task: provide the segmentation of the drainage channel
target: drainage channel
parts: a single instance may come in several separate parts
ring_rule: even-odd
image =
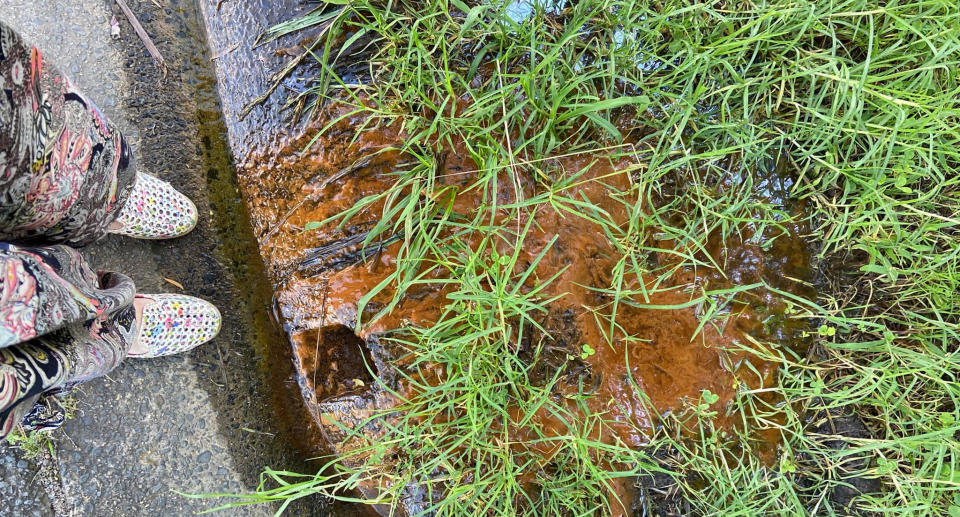
[[[146,163],[170,161],[176,146],[188,146],[194,141],[199,163],[189,165],[204,171],[176,186],[197,201],[200,210],[208,209],[209,224],[198,227],[198,236],[180,243],[179,249],[164,249],[186,263],[195,260],[203,261],[181,282],[204,286],[198,292],[224,309],[224,344],[198,351],[194,357],[201,382],[216,407],[219,430],[228,438],[230,453],[246,487],[256,487],[263,467],[306,473],[316,471],[322,460],[311,459],[324,454],[315,426],[304,405],[294,373],[288,340],[271,315],[272,294],[249,222],[249,214],[237,190],[236,176],[214,70],[217,55],[210,51],[200,2],[188,1],[160,8],[148,0],[127,0],[166,59],[167,72],[154,65],[131,30],[121,35],[127,56],[127,67],[135,68],[135,81],[123,102],[132,112],[145,116],[138,123],[142,131],[164,132],[160,144],[140,149]],[[298,515],[355,515],[351,508],[333,505],[318,496],[298,501],[288,512]],[[176,141],[177,135],[184,135],[184,141]],[[112,11],[119,12],[110,0]]]

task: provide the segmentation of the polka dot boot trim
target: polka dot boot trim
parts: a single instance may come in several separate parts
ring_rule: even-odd
[[[219,331],[221,323],[221,315],[215,306],[201,299],[177,294],[153,294],[151,295],[138,295],[138,298],[145,298],[155,301],[143,309],[138,341],[147,352],[140,354],[128,354],[129,357],[149,358],[175,354],[189,350],[212,339]]]
[[[197,223],[197,209],[189,199],[166,182],[148,174],[138,173],[134,187],[130,193],[129,198],[121,209],[110,232],[141,239],[163,239],[181,236],[191,231]]]

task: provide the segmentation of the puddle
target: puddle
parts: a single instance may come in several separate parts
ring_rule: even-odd
[[[761,246],[773,229],[745,225],[734,239],[709,238],[707,248],[696,253],[701,263],[716,262],[720,268],[681,269],[666,274],[676,259],[668,250],[647,256],[652,274],[627,278],[622,288],[650,292],[616,308],[613,316],[609,293],[618,254],[596,223],[551,209],[518,218],[518,227],[534,216],[536,223],[527,235],[519,264],[531,264],[550,245],[536,271],[539,278],[557,277],[542,290],[542,298],[561,295],[538,322],[550,336],[531,334],[517,346],[519,356],[533,366],[534,379],[544,383],[558,371],[562,380],[555,388],[558,400],[585,388],[595,395],[586,401],[591,412],[605,412],[612,423],[595,438],[639,447],[647,443],[644,433],[658,422],[638,387],[660,413],[682,410],[707,390],[718,396],[717,408],[729,403],[735,395],[735,377],[752,389],[772,385],[777,366],[735,349],[756,340],[801,345],[804,330],[784,316],[785,303],[779,296],[760,288],[729,299],[717,324],[700,325],[710,303],[689,303],[697,295],[761,282],[803,296],[811,295],[804,283],[811,281],[810,254],[800,236],[810,233],[804,225],[786,222],[771,246]],[[305,232],[308,223],[322,221],[354,207],[362,197],[388,190],[407,159],[394,151],[378,152],[402,143],[404,134],[389,126],[355,135],[363,120],[348,116],[333,125],[304,152],[315,133],[294,137],[278,126],[282,96],[273,97],[246,120],[239,117],[240,106],[267,87],[262,73],[242,69],[258,59],[240,56],[218,63],[233,154],[239,158],[237,183],[250,212],[250,222],[273,289],[274,313],[288,337],[303,396],[331,451],[345,448],[344,431],[379,409],[392,407],[392,398],[374,388],[373,374],[401,393],[406,389],[390,362],[400,354],[378,339],[382,334],[410,324],[428,325],[439,317],[448,293],[438,285],[427,284],[405,294],[393,313],[356,332],[358,300],[394,271],[401,236],[363,248],[365,234],[381,216],[378,205],[361,212],[342,230],[329,226]],[[570,198],[582,197],[603,208],[618,225],[629,220],[623,197],[637,194],[629,169],[636,159],[578,155],[554,159],[547,167],[561,175],[584,170],[581,180],[566,192]],[[460,214],[473,214],[485,201],[476,189],[467,188],[474,165],[457,145],[447,150],[438,181],[458,192],[451,206]],[[782,207],[785,214],[802,209],[786,200],[791,180],[776,163],[761,164],[752,178],[729,176],[711,188],[732,190],[750,181],[759,199]],[[562,9],[563,1],[537,6],[525,0],[517,0],[506,11],[513,20],[525,20],[536,8]],[[537,415],[547,433],[566,433],[565,427],[547,414]],[[645,244],[651,248],[674,250],[677,245],[664,235]],[[756,452],[773,458],[778,443],[761,438]],[[389,303],[391,292],[377,295],[366,307],[372,313]],[[619,33],[611,44],[627,48],[635,43],[632,35]],[[343,114],[333,109],[314,122],[319,128]],[[523,196],[536,194],[535,180],[521,178]],[[499,204],[515,202],[517,191],[500,191]],[[673,186],[675,196],[683,196],[688,187],[679,178]],[[508,240],[496,242],[498,253],[514,252]],[[253,55],[276,64],[269,48]],[[475,244],[483,236],[469,233],[463,239]],[[613,333],[596,322],[616,322]],[[213,7],[207,7],[208,27],[211,23]],[[222,214],[223,224],[232,224],[230,215]],[[524,288],[536,288],[533,276]],[[512,214],[495,214],[500,222]]]
[[[537,0],[533,1],[527,0],[515,0],[505,7],[503,14],[515,23],[521,23],[529,19],[539,10],[549,14],[558,15],[567,5],[567,0]]]
[[[541,292],[543,298],[561,295],[539,322],[550,335],[529,334],[518,346],[520,356],[533,364],[534,379],[543,382],[562,371],[557,390],[558,399],[584,389],[595,395],[586,402],[592,412],[604,412],[612,423],[595,438],[641,447],[647,442],[644,433],[658,422],[636,385],[659,412],[680,411],[707,390],[719,397],[717,407],[723,408],[735,395],[737,377],[750,389],[772,386],[777,366],[735,349],[756,340],[799,345],[804,329],[784,317],[784,300],[765,289],[754,289],[734,298],[716,324],[700,325],[710,303],[690,304],[696,290],[712,292],[760,282],[801,295],[811,295],[804,283],[811,279],[810,255],[801,236],[810,233],[803,223],[784,223],[783,229],[742,228],[737,237],[722,241],[714,235],[697,258],[704,263],[714,260],[721,268],[680,269],[671,274],[629,278],[622,288],[651,291],[647,298],[618,306],[612,338],[597,322],[610,320],[609,294],[617,253],[599,226],[587,219],[551,210],[540,210],[520,254],[519,264],[532,264],[544,248],[557,236],[535,271],[538,278],[558,277]],[[401,242],[386,242],[367,250],[360,247],[367,230],[380,216],[380,205],[360,213],[342,230],[331,225],[305,232],[306,224],[332,217],[356,205],[362,197],[389,189],[405,159],[394,151],[376,152],[402,143],[403,135],[389,127],[354,135],[360,121],[347,118],[335,124],[304,153],[312,132],[263,157],[247,161],[239,170],[239,184],[252,212],[252,223],[275,290],[278,312],[293,345],[304,393],[334,450],[344,446],[339,425],[352,425],[376,409],[390,408],[391,399],[371,388],[369,374],[358,359],[343,362],[344,349],[362,348],[366,365],[402,393],[407,388],[390,372],[389,359],[403,354],[382,347],[377,336],[409,324],[430,326],[446,303],[446,290],[428,284],[406,294],[393,312],[359,331],[351,343],[345,332],[356,327],[358,299],[392,273]],[[581,155],[553,160],[554,172],[586,171],[567,195],[587,199],[606,211],[617,224],[626,224],[628,215],[619,198],[632,191],[631,159]],[[475,168],[460,148],[449,149],[438,182],[461,189],[453,203],[453,212],[471,214],[484,203],[477,191],[468,189],[464,173]],[[769,164],[752,177],[757,198],[790,212],[801,209],[785,200],[791,181],[777,164]],[[566,433],[564,424],[545,413],[537,416],[547,435]],[[654,271],[667,269],[676,259],[667,251],[649,255]],[[774,458],[778,442],[760,437],[756,452]],[[390,302],[392,292],[375,296],[367,308],[371,313]],[[740,188],[746,179],[730,176],[714,188]],[[669,251],[677,245],[667,238],[647,244]],[[513,192],[500,192],[500,204],[515,202]],[[501,255],[514,252],[508,241],[496,244]],[[341,114],[332,111],[316,123],[321,127]],[[523,189],[527,198],[535,193],[532,180]],[[773,235],[780,235],[766,249],[759,244]],[[688,187],[677,181],[676,194],[682,196]],[[482,235],[478,233],[463,237],[475,244]],[[317,367],[324,358],[335,362],[329,367]],[[593,344],[594,353],[585,353],[584,343]],[[543,338],[548,345],[540,349],[533,345]],[[721,416],[720,426],[733,425]]]

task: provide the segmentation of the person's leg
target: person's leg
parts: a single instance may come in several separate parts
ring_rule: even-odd
[[[70,325],[94,320],[117,313],[131,306],[136,292],[134,282],[124,275],[104,272],[96,274],[88,267],[78,251],[63,245],[36,248],[22,247],[0,242],[0,348],[27,341]]]
[[[195,206],[167,183],[136,171],[131,151],[118,128],[62,74],[46,60],[40,50],[25,43],[15,31],[0,22],[0,240],[41,244],[65,243],[75,247],[88,244],[110,232],[143,238],[167,238],[181,235],[191,230],[197,218]]]
[[[165,182],[134,170],[130,150],[117,128],[55,68],[45,61],[41,51],[24,43],[12,29],[0,23],[0,436],[5,436],[46,391],[100,376],[116,367],[131,350],[134,357],[154,357],[185,351],[212,338],[219,331],[220,315],[214,306],[195,298],[175,295],[151,295],[135,298],[133,281],[120,274],[91,272],[75,249],[62,245],[31,248],[12,245],[9,241],[28,244],[64,243],[81,247],[111,232],[139,238],[171,238],[188,233],[198,220],[195,205]]]
[[[15,31],[0,22],[0,166],[0,235],[7,240],[67,243],[76,246],[87,244],[106,234],[108,225],[116,216],[133,187],[135,175],[128,146],[118,129],[103,116],[97,108],[45,59],[41,51],[25,43]]]
[[[71,325],[27,342],[0,349],[0,438],[6,436],[34,406],[40,396],[49,391],[86,381],[106,374],[118,366],[126,356],[126,351],[135,340],[138,332],[133,307],[128,307],[116,313],[90,321]]]
[[[128,277],[112,273],[93,274],[76,250],[63,245],[38,248],[23,248],[0,242],[0,436],[5,436],[32,406],[41,394],[55,388],[103,375],[118,366],[138,336],[134,306],[135,286]]]
[[[114,273],[93,273],[77,251],[64,245],[28,249],[0,242],[0,438],[6,435],[34,405],[40,395],[48,391],[99,377],[114,369],[127,357],[149,358],[186,351],[213,338],[219,330],[221,316],[213,305],[192,297],[170,294],[135,295],[135,286],[127,276]]]

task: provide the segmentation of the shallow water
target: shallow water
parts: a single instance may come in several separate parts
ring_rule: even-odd
[[[374,153],[402,142],[404,135],[391,127],[365,132],[352,141],[363,120],[350,116],[336,124],[306,150],[314,132],[292,137],[281,106],[284,95],[276,94],[244,120],[239,117],[241,107],[267,88],[261,63],[276,65],[290,59],[275,48],[250,53],[243,48],[217,62],[232,152],[239,159],[237,179],[273,292],[275,318],[289,338],[299,386],[313,422],[301,422],[306,431],[316,422],[325,440],[320,449],[337,450],[345,446],[339,423],[350,427],[378,408],[390,408],[393,400],[374,388],[373,373],[396,389],[404,390],[377,335],[410,323],[428,325],[439,317],[447,292],[429,285],[408,293],[392,313],[357,332],[357,300],[392,272],[400,242],[389,241],[371,250],[360,247],[370,223],[379,219],[378,206],[363,212],[341,231],[330,226],[306,233],[302,228],[353,207],[362,197],[391,188],[393,171],[405,166],[405,158],[394,151]],[[518,343],[518,353],[529,360],[542,381],[559,369],[565,373],[557,395],[574,393],[582,384],[594,392],[588,403],[591,412],[605,411],[615,423],[596,438],[642,446],[660,414],[683,409],[707,390],[719,396],[717,408],[733,399],[736,376],[750,388],[769,387],[776,376],[776,365],[728,348],[758,339],[802,350],[805,327],[785,317],[783,299],[761,288],[733,300],[723,324],[709,325],[697,332],[704,307],[688,304],[694,294],[681,287],[714,290],[760,282],[803,296],[810,296],[810,255],[801,236],[810,232],[803,224],[784,223],[786,231],[768,247],[761,246],[770,231],[746,225],[737,236],[723,240],[713,234],[701,259],[713,258],[721,268],[683,269],[659,281],[659,290],[637,306],[621,304],[614,319],[621,329],[607,339],[589,308],[610,319],[609,299],[596,289],[609,289],[616,252],[594,222],[544,209],[535,215],[537,224],[526,239],[520,262],[530,263],[556,234],[557,240],[537,269],[540,279],[561,272],[542,295],[562,294],[539,323],[549,331],[547,352],[536,355],[530,342]],[[567,194],[584,197],[608,211],[616,222],[625,223],[628,215],[614,197],[631,189],[630,160],[581,155],[555,159],[551,166],[566,171],[588,170],[582,182]],[[467,172],[477,168],[456,145],[447,151],[441,177],[447,186],[460,188],[454,203],[456,212],[470,214],[483,202],[478,193],[466,188]],[[792,179],[776,164],[765,164],[751,178],[758,197],[791,213],[804,208],[787,200]],[[536,416],[547,433],[564,433],[566,428],[546,414]],[[777,441],[761,436],[757,453],[775,459]],[[654,287],[653,275],[630,278],[628,288]],[[716,189],[735,188],[748,179],[730,174]],[[668,252],[649,256],[656,266],[668,267],[673,259]],[[382,306],[391,298],[389,292],[375,298],[367,308]],[[314,125],[320,128],[339,114],[328,111]],[[238,223],[226,212],[217,219],[226,227]],[[671,250],[673,242],[654,240],[647,245]],[[516,193],[501,191],[500,203],[515,201]],[[523,195],[535,193],[535,181],[524,181]],[[287,354],[267,351],[272,361],[292,359]],[[498,252],[512,252],[511,243],[500,241]],[[584,343],[591,344],[596,353],[581,355]],[[653,415],[634,382],[656,408]],[[237,42],[244,45],[252,38],[248,29]],[[519,17],[530,2],[517,2]],[[612,44],[623,45],[631,38],[624,36]],[[682,195],[685,187],[678,180],[677,195]]]
[[[594,393],[587,403],[591,412],[605,412],[613,423],[595,438],[641,447],[647,442],[646,433],[659,419],[633,385],[638,386],[659,413],[681,410],[707,390],[719,396],[720,409],[733,400],[738,379],[749,388],[769,387],[775,380],[776,365],[730,348],[748,344],[751,338],[800,348],[805,327],[783,317],[784,301],[766,289],[757,289],[731,303],[722,324],[701,326],[702,306],[687,303],[695,296],[686,287],[715,290],[760,282],[808,297],[803,281],[810,281],[810,254],[801,236],[810,232],[802,223],[786,223],[784,232],[766,250],[749,225],[725,241],[711,235],[707,251],[722,268],[682,269],[658,282],[654,275],[629,279],[623,288],[639,289],[642,284],[653,292],[637,306],[621,304],[614,319],[620,328],[609,341],[589,308],[609,319],[609,297],[598,290],[609,289],[618,254],[597,225],[586,219],[547,209],[534,215],[537,223],[526,237],[519,264],[530,264],[556,234],[557,239],[536,269],[538,278],[558,277],[542,293],[543,299],[563,293],[540,322],[550,336],[534,336],[517,346],[520,355],[534,362],[534,380],[545,382],[556,370],[564,372],[557,395],[571,395],[585,385]],[[390,350],[383,348],[376,336],[408,324],[429,325],[439,317],[447,291],[436,285],[407,293],[392,313],[355,332],[358,299],[393,272],[400,241],[369,250],[359,249],[369,224],[379,219],[380,204],[360,213],[342,230],[330,225],[310,232],[302,229],[309,223],[326,219],[354,206],[362,197],[389,189],[406,159],[395,151],[376,152],[402,143],[404,135],[391,127],[363,132],[351,143],[360,121],[348,118],[336,124],[304,152],[314,133],[308,133],[240,166],[239,184],[252,213],[252,223],[275,290],[279,317],[291,340],[304,395],[334,450],[342,449],[340,423],[349,426],[378,409],[390,408],[393,401],[372,387],[372,378],[360,357],[394,389],[405,391],[389,363]],[[585,198],[605,210],[619,224],[625,224],[628,214],[616,197],[631,190],[630,159],[579,155],[555,159],[556,171],[587,171],[568,196]],[[448,149],[439,181],[458,189],[453,211],[469,215],[484,203],[479,193],[466,187],[473,177],[463,173],[476,168],[461,148]],[[788,211],[802,210],[785,199],[791,181],[781,168],[772,164],[755,177],[757,196]],[[545,412],[536,416],[546,435],[567,433],[565,425]],[[760,435],[757,453],[775,459],[777,441]],[[516,200],[516,192],[500,190],[498,202],[506,205]],[[651,258],[664,267],[674,260],[669,253],[655,253]],[[386,305],[393,293],[376,296],[367,308]],[[500,254],[513,253],[511,242],[501,241],[496,245]],[[542,337],[550,344],[536,355],[532,344]],[[535,182],[523,181],[524,197],[535,194]],[[337,116],[335,108],[316,123],[320,127]],[[721,188],[731,188],[744,179],[731,176]],[[649,245],[669,250],[675,244],[663,240]],[[581,355],[584,343],[591,344],[595,354]],[[721,415],[720,426],[733,425]]]

